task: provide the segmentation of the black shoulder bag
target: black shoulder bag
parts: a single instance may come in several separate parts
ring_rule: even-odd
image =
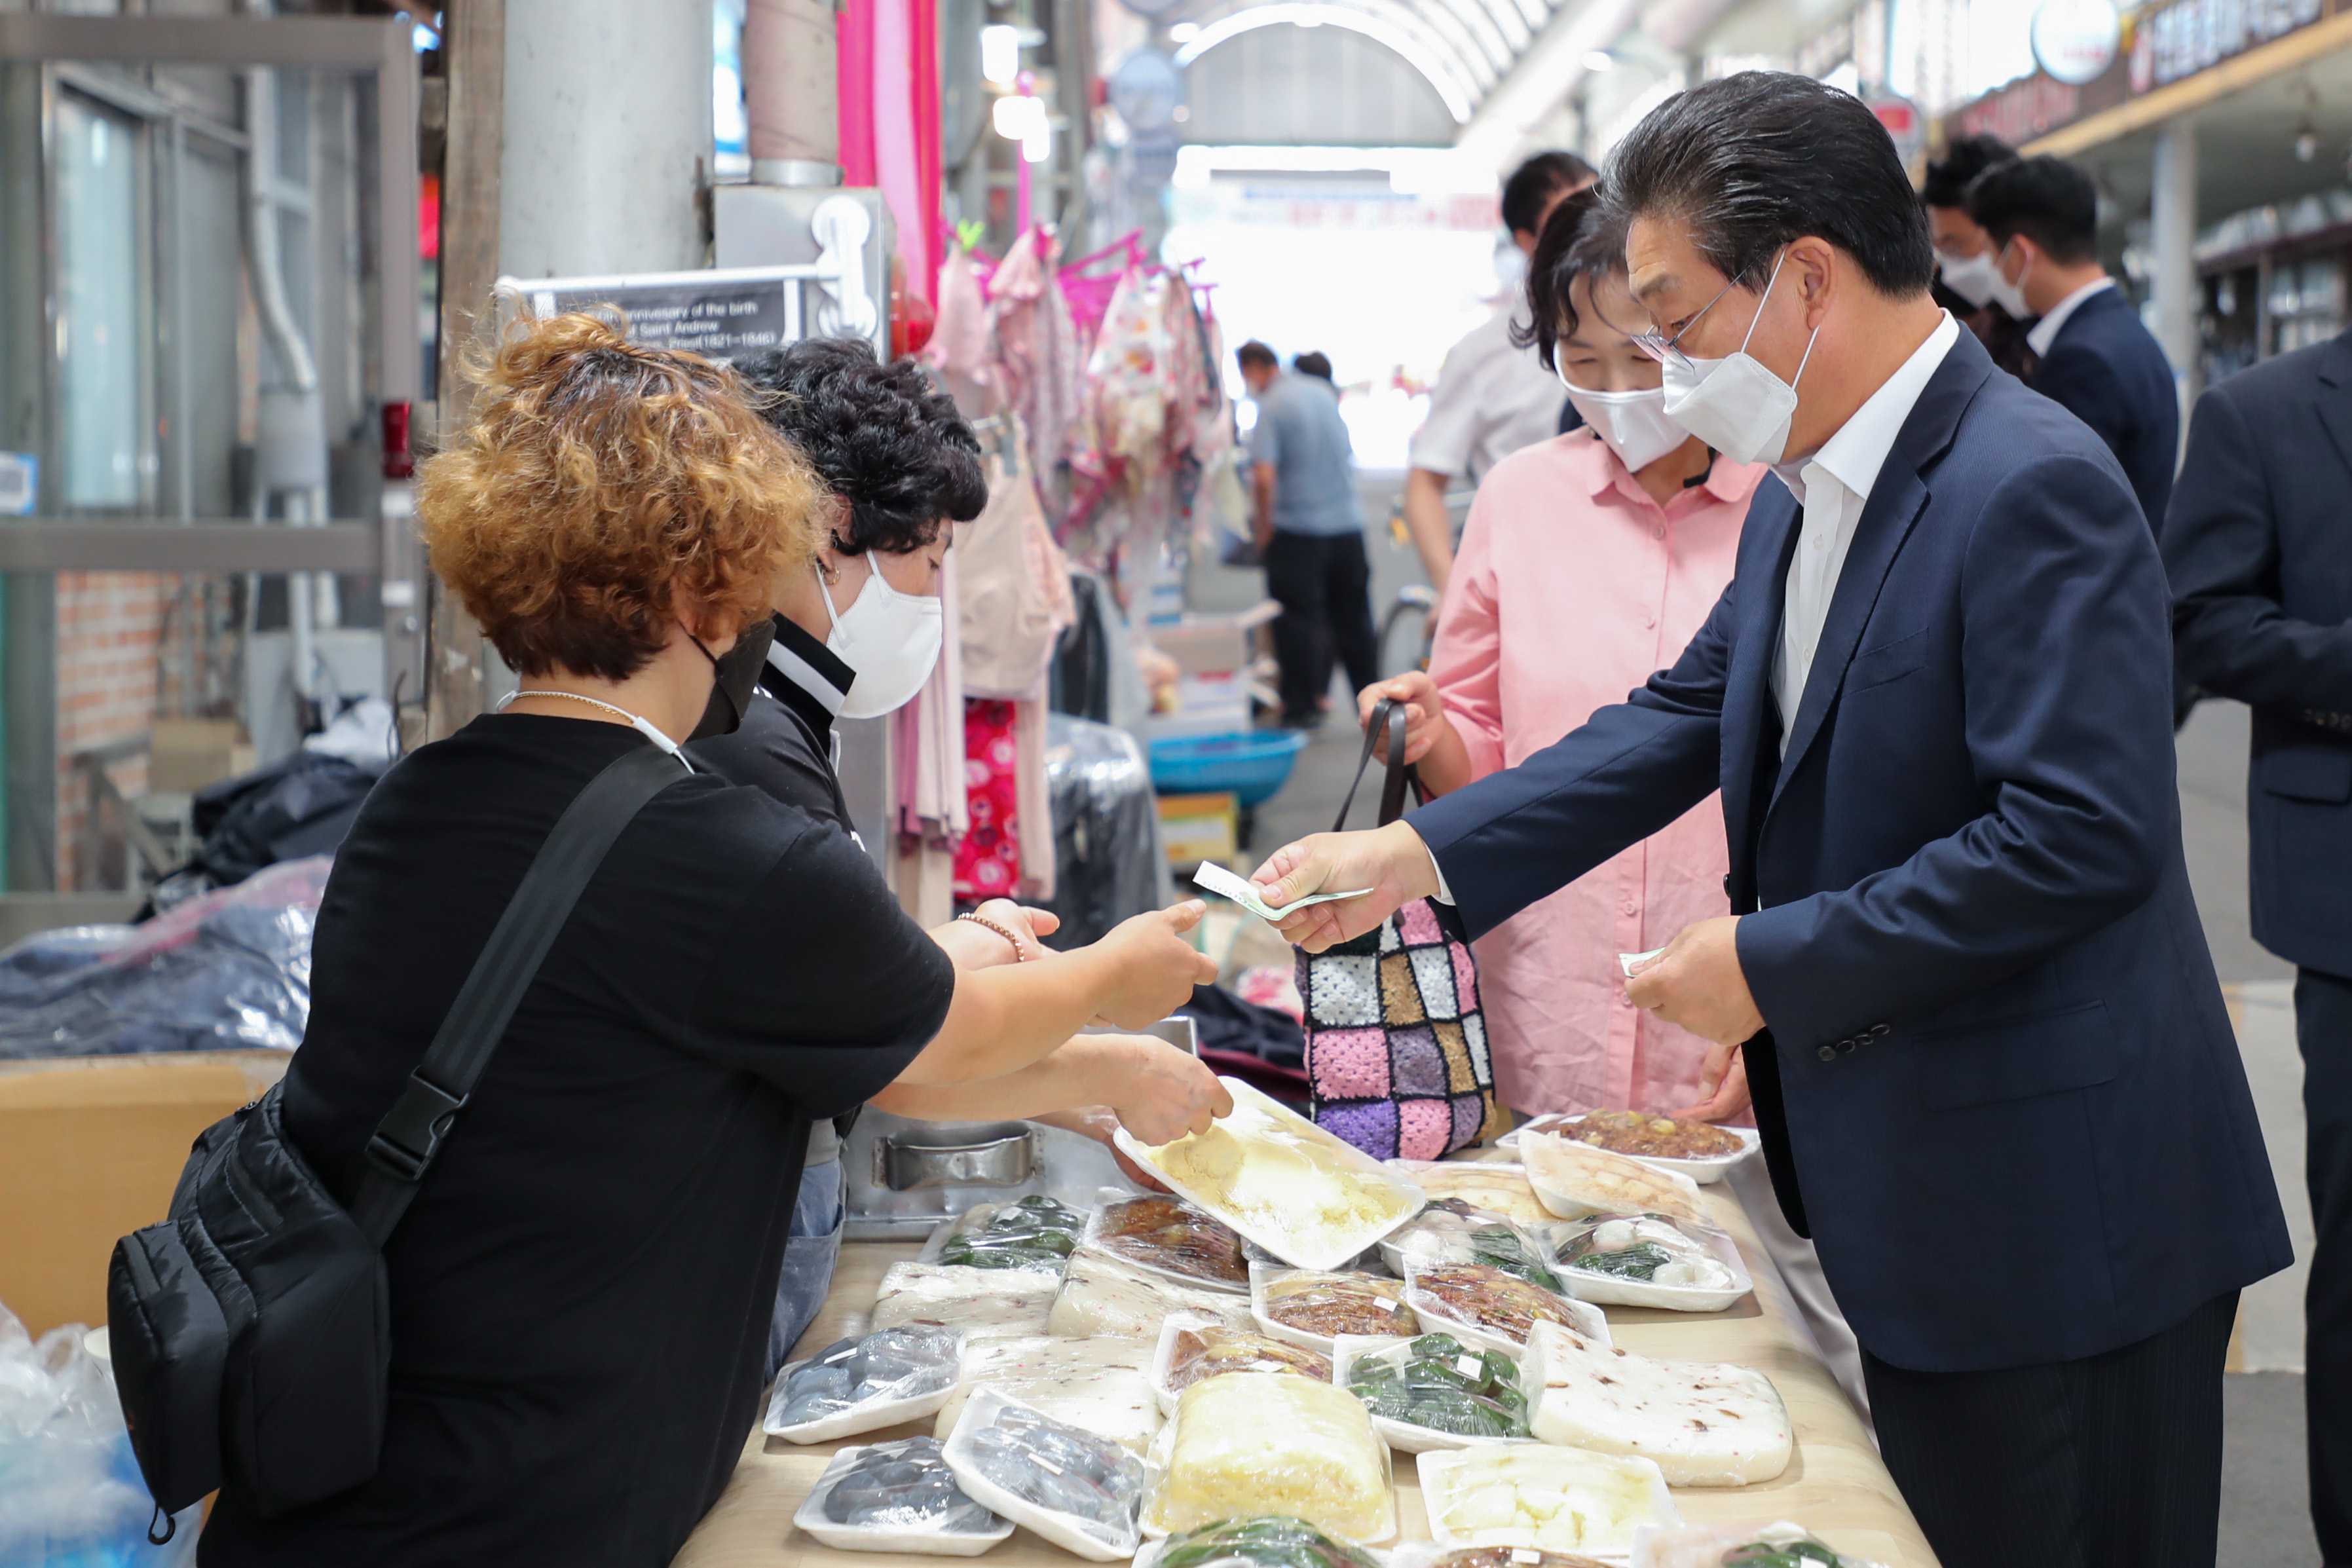
[[[401,1219],[585,885],[624,828],[656,793],[683,776],[674,757],[647,745],[612,762],[572,800],[543,843],[401,1095],[367,1145],[368,1168],[347,1212],[282,1131],[279,1085],[197,1138],[165,1219],[120,1240],[108,1276],[112,1364],[133,1450],[159,1510],[174,1514],[231,1480],[264,1518],[345,1491],[376,1473],[385,1417],[390,1347],[387,1279],[380,1249]]]

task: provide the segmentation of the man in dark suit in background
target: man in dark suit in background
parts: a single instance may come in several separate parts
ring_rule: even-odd
[[[2191,421],[2188,454],[2163,530],[2163,552],[2173,593],[2176,652],[2183,678],[2253,708],[2248,808],[2253,934],[2263,945],[2298,966],[2295,997],[2298,1041],[2305,1065],[2306,1173],[2316,1233],[2306,1295],[2306,1396],[2312,1513],[2326,1563],[2352,1565],[2352,333],[2266,361],[2205,393]]]
[[[1967,192],[1969,214],[1992,239],[2000,287],[1995,296],[2013,317],[2038,317],[2026,337],[2041,362],[2027,384],[2070,411],[2095,432],[2121,463],[2152,531],[2164,520],[2179,453],[2179,398],[2172,366],[2096,258],[2097,197],[2092,178],[2075,164],[2046,154],[1995,165],[1976,179]]]
[[[1409,898],[1449,898],[1475,936],[1722,791],[1733,914],[1691,925],[1627,984],[1633,1001],[1742,1055],[1772,1184],[1792,1227],[1811,1237],[1858,1342],[1883,1456],[1945,1568],[2211,1568],[2219,1518],[2222,1364],[2240,1288],[2290,1260],[2284,1217],[2184,866],[2175,781],[2166,584],[2153,537],[2115,458],[2076,418],[2009,378],[1929,296],[1933,252],[1893,143],[1859,100],[1801,76],[1748,71],[1697,86],[1659,106],[1621,143],[1603,183],[1665,374],[1667,413],[1736,461],[1771,460],[1784,483],[1757,492],[1730,587],[1675,666],[1549,749],[1370,833],[1320,835],[1281,849],[1255,874],[1276,906],[1323,889],[1375,890],[1299,911],[1282,929],[1312,950],[1360,940]]]

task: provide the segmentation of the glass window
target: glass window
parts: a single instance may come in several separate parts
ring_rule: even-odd
[[[132,123],[70,95],[58,103],[57,171],[58,272],[57,333],[63,374],[62,498],[72,508],[129,508],[142,500],[142,436],[138,272],[138,138]]]

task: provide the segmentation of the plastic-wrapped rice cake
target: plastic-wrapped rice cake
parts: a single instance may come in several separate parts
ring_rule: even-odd
[[[1062,1337],[1037,1336],[991,1340],[970,1345],[961,1361],[959,1386],[938,1413],[934,1432],[943,1440],[950,1433],[973,1389],[985,1385],[1030,1405],[1046,1415],[1141,1454],[1163,1423],[1148,1371],[1156,1343],[1150,1340],[1109,1336]]]
[[[1048,1315],[1047,1331],[1058,1335],[1117,1335],[1155,1338],[1164,1319],[1174,1311],[1190,1311],[1243,1327],[1251,1322],[1248,1299],[1204,1286],[1193,1286],[1084,1247],[1073,1257]]]
[[[1774,1479],[1788,1467],[1794,1447],[1788,1414],[1769,1378],[1759,1371],[1728,1363],[1665,1362],[1596,1343],[1551,1323],[1537,1324],[1525,1358],[1531,1431],[1539,1440],[1603,1453],[1643,1457],[1655,1461],[1670,1483],[1684,1486],[1740,1486]]]
[[[1147,1521],[1155,1530],[1187,1531],[1235,1516],[1267,1515],[1291,1516],[1349,1541],[1375,1543],[1395,1533],[1395,1507],[1390,1489],[1387,1451],[1360,1401],[1330,1384],[1283,1374],[1234,1374],[1198,1383],[1181,1394],[1164,1478],[1149,1504]]]
[[[922,1413],[907,1406],[934,1394],[943,1396],[957,1382],[962,1336],[956,1331],[926,1324],[878,1331],[859,1339],[843,1339],[785,1370],[778,1382],[764,1425],[766,1430],[805,1441],[852,1435]]]
[[[903,1262],[892,1265],[883,1276],[870,1326],[877,1331],[919,1321],[947,1324],[963,1331],[968,1340],[1044,1333],[1062,1277],[1057,1271],[1039,1268],[988,1268]]]
[[[1418,1460],[1423,1494],[1433,1534],[1447,1545],[1516,1547],[1587,1555],[1621,1554],[1628,1551],[1638,1524],[1677,1521],[1658,1467],[1645,1460],[1531,1442],[1424,1454]]]

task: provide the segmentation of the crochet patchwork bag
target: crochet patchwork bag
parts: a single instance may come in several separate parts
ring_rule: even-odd
[[[1406,904],[1374,931],[1321,953],[1297,955],[1297,987],[1305,1007],[1305,1062],[1315,1121],[1341,1139],[1377,1158],[1436,1159],[1502,1131],[1473,958],[1455,910],[1431,899]],[[1404,725],[1394,703],[1383,700],[1373,712],[1359,767],[1333,830],[1342,831],[1357,789],[1384,731],[1389,753],[1378,825],[1401,816],[1406,779]]]

